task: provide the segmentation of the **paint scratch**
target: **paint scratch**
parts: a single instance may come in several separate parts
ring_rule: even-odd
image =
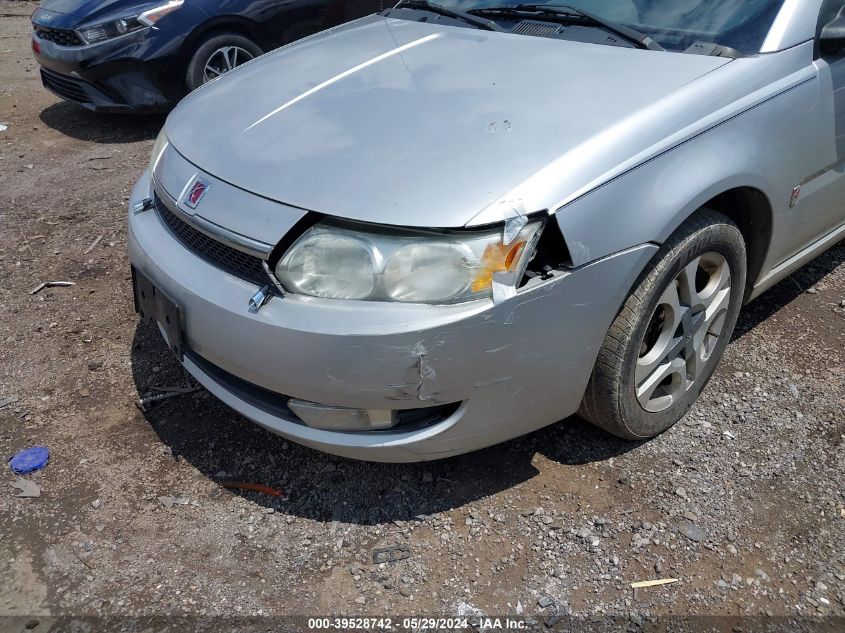
[[[426,356],[429,350],[424,345],[421,340],[415,346],[413,350],[413,354],[416,358],[416,363],[419,374],[419,381],[416,388],[417,400],[424,401],[432,399],[426,391],[426,382],[432,381],[436,376],[436,371],[426,360]]]

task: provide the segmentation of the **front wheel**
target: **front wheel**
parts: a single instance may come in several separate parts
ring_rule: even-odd
[[[217,33],[207,38],[199,44],[189,63],[186,78],[186,87],[191,91],[208,82],[261,55],[262,51],[259,46],[245,36],[235,33]]]
[[[604,340],[579,413],[599,427],[625,439],[643,439],[656,436],[673,426],[690,408],[711,377],[730,340],[742,305],[746,275],[745,243],[737,226],[727,216],[703,209],[686,221],[666,243],[638,281]]]

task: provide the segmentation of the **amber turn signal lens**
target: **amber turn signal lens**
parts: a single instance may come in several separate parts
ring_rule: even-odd
[[[481,265],[472,285],[472,292],[479,292],[491,287],[494,274],[498,272],[508,272],[519,261],[519,257],[526,245],[526,241],[519,241],[509,245],[505,245],[501,243],[490,244],[486,247],[482,257]]]

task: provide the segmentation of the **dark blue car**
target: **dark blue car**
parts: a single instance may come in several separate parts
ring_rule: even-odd
[[[33,48],[45,87],[60,97],[98,111],[159,111],[169,109],[184,95],[202,84],[267,51],[318,31],[382,9],[380,0],[47,0],[33,14]]]

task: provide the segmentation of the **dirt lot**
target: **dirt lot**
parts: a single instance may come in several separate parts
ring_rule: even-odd
[[[332,614],[454,615],[475,607],[495,616],[521,613],[542,623],[553,612],[601,621],[613,615],[634,628],[660,616],[708,616],[697,621],[736,630],[767,616],[817,619],[832,630],[845,625],[845,321],[845,244],[839,245],[748,307],[724,363],[694,411],[669,434],[639,445],[617,441],[573,418],[511,443],[447,461],[415,465],[366,464],[327,456],[261,431],[202,391],[139,411],[134,402],[157,387],[180,385],[183,375],[155,332],[140,326],[133,312],[125,244],[125,205],[131,184],[142,171],[162,120],[97,116],[58,100],[42,89],[29,49],[28,16],[34,4],[0,0],[0,121],[9,127],[0,133],[0,399],[18,397],[0,409],[0,452],[4,460],[23,447],[45,443],[53,451],[47,468],[29,478],[43,488],[39,498],[18,498],[11,470],[0,468],[0,611],[0,628],[47,630],[56,616],[276,616]],[[220,484],[229,478],[284,488],[285,499],[224,489]],[[373,565],[372,549],[398,544],[411,546],[409,559]],[[667,576],[680,582],[632,592],[630,582]],[[76,286],[30,293],[39,283],[54,280],[73,281]]]

